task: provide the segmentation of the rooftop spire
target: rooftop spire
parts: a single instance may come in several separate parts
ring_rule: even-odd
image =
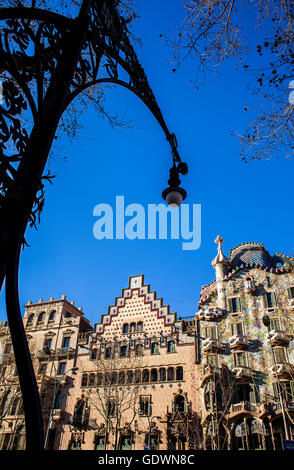
[[[212,265],[215,269],[216,265],[221,264],[228,263],[229,261],[223,253],[222,248],[222,246],[221,246],[224,240],[219,234],[215,240],[215,243],[218,244],[218,251],[217,256],[213,259],[212,264]]]

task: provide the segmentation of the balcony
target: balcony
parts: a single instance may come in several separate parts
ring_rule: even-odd
[[[255,294],[256,292],[256,287],[253,279],[245,279],[244,284],[244,289],[245,293],[250,294]]]
[[[204,364],[202,367],[202,373],[203,375],[200,387],[203,388],[207,380],[212,376],[220,376],[222,372],[222,371],[221,367],[215,366],[208,364]]]
[[[288,378],[292,376],[294,372],[294,368],[292,364],[288,363],[277,363],[270,366],[270,370],[273,375],[278,377],[281,378]]]
[[[58,348],[56,351],[56,356],[59,357],[65,357],[63,356],[69,357],[73,356],[75,353],[75,349],[74,349],[70,347],[64,347],[62,348]]]
[[[289,343],[289,339],[287,335],[282,331],[273,329],[274,330],[269,331],[267,338],[271,343],[273,345],[284,345]]]
[[[252,377],[252,370],[250,367],[244,366],[237,366],[232,369],[232,372],[236,380],[241,382],[243,381],[245,382],[251,379]]]
[[[214,321],[218,319],[223,317],[223,315],[224,311],[221,308],[217,307],[212,307],[205,310],[201,309],[197,312],[196,316],[197,316],[199,320],[212,321]]]
[[[236,413],[249,412],[257,412],[258,410],[258,406],[249,402],[243,401],[245,402],[239,402],[241,403],[231,405],[230,410],[230,414]]]
[[[210,337],[204,340],[202,344],[202,349],[204,353],[207,352],[216,352],[222,349],[223,349],[223,344],[217,339]]]
[[[57,422],[58,421],[62,420],[63,419],[64,411],[61,409],[53,409],[52,412],[52,420]]]
[[[249,346],[249,341],[247,336],[235,334],[229,338],[230,349],[239,349],[243,350],[248,348]]]
[[[37,351],[37,358],[48,358],[52,355],[53,351],[49,348],[47,347],[43,347],[43,348]]]

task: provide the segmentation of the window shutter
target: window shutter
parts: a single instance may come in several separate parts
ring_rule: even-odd
[[[271,385],[273,385],[273,393],[275,398],[278,399],[279,397],[279,392],[278,383],[275,382]]]
[[[263,296],[264,302],[265,309],[266,308],[268,308],[268,305],[267,294],[264,294]]]
[[[275,292],[271,292],[271,302],[273,307],[276,306],[276,297]]]
[[[249,384],[250,389],[249,391],[249,395],[250,403],[256,403],[256,392],[255,385],[253,384]]]
[[[294,401],[294,381],[292,381],[294,380],[290,381],[290,391],[291,395],[290,400],[293,401]]]
[[[229,311],[232,312],[233,312],[232,300],[233,299],[229,298]]]
[[[236,306],[237,310],[235,311],[240,312],[241,312],[241,302],[239,297],[237,298],[236,299]]]
[[[147,415],[150,416],[151,416],[151,401],[148,401],[147,406]]]

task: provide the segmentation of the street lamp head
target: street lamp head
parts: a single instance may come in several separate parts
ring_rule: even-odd
[[[179,178],[179,173],[184,174],[188,173],[188,168],[186,163],[180,162],[177,167],[175,162],[173,166],[170,170],[170,177],[168,181],[169,187],[165,189],[162,193],[162,197],[167,203],[171,207],[178,207],[183,201],[186,198],[187,194],[185,190],[179,186],[181,182]]]
[[[270,324],[270,318],[266,313],[262,318],[262,319],[264,326],[268,328]]]

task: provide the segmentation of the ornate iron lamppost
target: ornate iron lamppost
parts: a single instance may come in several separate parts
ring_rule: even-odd
[[[184,200],[185,193],[174,179],[176,173],[186,174],[188,166],[181,163],[174,134],[169,132],[144,71],[139,62],[129,38],[127,22],[118,11],[119,2],[115,0],[82,0],[77,16],[72,18],[44,9],[22,7],[0,8],[0,69],[3,99],[0,105],[0,290],[5,280],[7,314],[23,400],[26,424],[27,450],[41,450],[44,446],[42,416],[38,389],[23,325],[18,295],[18,273],[20,253],[27,224],[35,225],[44,204],[44,180],[51,178],[44,171],[57,127],[63,114],[76,97],[95,85],[114,84],[123,86],[137,95],[154,115],[164,132],[172,151],[175,168],[172,172],[171,189],[164,194],[167,200],[179,204],[181,197],[175,198],[173,192],[179,193]],[[26,108],[31,113],[31,129],[27,128],[23,119]]]

